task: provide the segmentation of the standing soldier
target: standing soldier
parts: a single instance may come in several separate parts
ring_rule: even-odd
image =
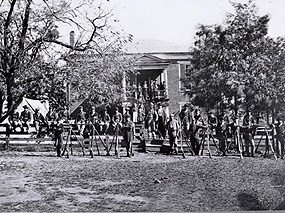
[[[191,104],[190,109],[192,111],[189,111],[188,106],[186,103],[182,108],[181,112],[179,114],[180,121],[182,126],[182,129],[186,136],[186,138],[190,139],[189,138],[190,128],[190,124],[192,123],[193,119],[192,110],[193,112],[193,107]]]
[[[48,135],[50,135],[50,133],[54,132],[55,128],[55,123],[56,119],[58,116],[51,106],[50,105],[48,113],[46,115],[45,120],[48,125]]]
[[[138,121],[138,107],[136,103],[134,103],[132,109],[132,114],[131,118],[132,116],[132,121],[135,123],[139,122]]]
[[[85,113],[82,106],[79,107],[79,112],[77,113],[76,122],[78,126],[78,130],[79,130],[81,135],[83,135],[84,127],[85,129],[86,115],[86,111]]]
[[[156,110],[154,109],[154,105],[152,102],[150,105],[150,108],[147,114],[146,121],[146,126],[148,130],[149,134],[149,137],[155,138],[156,125],[157,119],[158,121],[158,116]]]
[[[119,126],[117,127],[121,127],[122,126],[123,118],[122,114],[120,113],[118,107],[115,107],[115,113],[112,118],[112,122],[114,126],[115,129],[118,124]]]
[[[177,150],[178,143],[177,145],[178,132],[179,128],[178,121],[174,118],[174,114],[172,114],[170,115],[170,119],[167,123],[167,126],[169,138],[170,148],[170,154],[174,153],[173,152],[173,150],[175,154],[178,154],[178,148]]]
[[[213,114],[214,113],[210,111],[208,114],[208,124],[210,133],[209,133],[211,138],[212,138],[215,143],[215,139],[213,135],[213,134],[217,127],[217,122],[218,124],[217,117]]]
[[[284,141],[285,135],[285,130],[284,123],[282,117],[278,117],[277,119],[276,130],[277,147],[277,154],[282,160],[284,157],[284,149],[285,139]]]
[[[142,92],[144,100],[147,100],[148,98],[148,86],[146,81],[145,80],[142,90]]]
[[[248,157],[250,155],[249,152],[249,146],[251,146],[251,157],[254,157],[255,146],[253,136],[253,128],[254,120],[252,116],[251,111],[247,111],[243,119],[243,134],[245,145],[245,153]]]
[[[222,152],[222,156],[226,156],[226,152],[227,136],[227,125],[226,118],[224,114],[225,113],[221,113],[218,117],[217,121],[216,134],[218,139],[220,143],[220,151]]]
[[[166,114],[164,109],[162,105],[160,103],[157,111],[158,117],[158,130],[160,134],[160,138],[161,136],[164,140],[166,136],[166,131],[165,127],[166,121],[167,117],[166,119]]]
[[[143,90],[141,84],[139,84],[137,90],[138,90],[138,94],[137,97],[138,95],[137,100],[142,100],[143,98]]]
[[[104,108],[103,112],[104,110],[101,120],[101,133],[105,135],[106,134],[108,129],[109,129],[110,121],[111,121],[110,116],[108,113],[106,108]]]
[[[23,127],[26,127],[28,133],[29,131],[30,126],[29,122],[31,121],[31,114],[29,110],[28,111],[28,106],[26,105],[23,106],[24,109],[25,110],[21,112],[20,118],[22,125],[22,130],[21,130],[23,133],[24,129]]]
[[[143,104],[144,103],[140,103],[138,107],[138,118],[137,122],[140,124],[142,124],[145,120],[145,108]]]
[[[131,116],[130,115],[126,115],[126,122],[124,122],[123,127],[123,138],[125,142],[126,145],[127,157],[129,157],[133,156],[132,144],[134,137],[134,129],[135,125],[134,124],[131,120]]]
[[[97,114],[95,106],[92,106],[91,109],[91,111],[89,115],[89,120],[93,126],[94,129],[95,127],[95,130],[99,131],[100,126],[99,128],[100,120],[98,114]]]
[[[57,119],[56,117],[55,124],[54,138],[55,142],[54,145],[56,148],[57,157],[61,157],[61,151],[63,143],[63,134],[64,128],[63,121],[59,116]]]
[[[200,110],[197,107],[194,111],[192,119],[190,126],[190,140],[193,151],[196,154],[194,155],[199,155],[201,145],[199,142],[199,138],[198,131],[200,128],[204,128],[205,126]]]

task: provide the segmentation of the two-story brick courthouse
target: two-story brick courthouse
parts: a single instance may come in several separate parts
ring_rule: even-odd
[[[135,68],[138,73],[139,74],[131,76],[130,81],[130,85],[134,85],[134,87],[145,89],[143,88],[145,87],[149,88],[155,82],[158,86],[158,90],[160,91],[162,85],[164,91],[164,95],[169,105],[169,112],[172,113],[176,112],[181,109],[184,104],[189,102],[189,98],[184,94],[185,90],[183,86],[182,78],[184,77],[187,64],[189,63],[190,52],[153,52],[151,53],[137,53],[137,59]]]

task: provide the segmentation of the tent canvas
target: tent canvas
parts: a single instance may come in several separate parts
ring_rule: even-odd
[[[25,98],[23,98],[23,99],[18,105],[15,110],[17,112],[19,112],[19,114],[24,110],[23,107],[25,105],[27,105],[32,116],[36,108],[39,108],[40,113],[42,113],[45,117],[49,109],[49,105],[48,101],[43,101],[31,99]],[[2,124],[9,123],[8,120],[8,116],[2,123]],[[33,115],[32,117],[31,124],[33,121]]]

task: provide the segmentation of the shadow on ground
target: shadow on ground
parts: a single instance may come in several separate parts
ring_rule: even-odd
[[[266,209],[259,200],[257,195],[253,192],[249,191],[245,192],[242,192],[237,195],[237,199],[239,203],[239,206],[244,210],[266,210]]]

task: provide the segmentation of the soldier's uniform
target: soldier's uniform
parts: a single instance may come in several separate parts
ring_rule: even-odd
[[[253,136],[253,127],[254,121],[253,117],[252,117],[250,112],[247,112],[243,119],[243,134],[245,145],[245,154],[248,155],[249,155],[249,145],[251,148],[251,156],[254,157],[255,146]]]
[[[132,144],[134,136],[134,129],[135,125],[131,120],[129,115],[127,115],[126,118],[126,122],[124,122],[123,127],[123,138],[125,142],[126,145],[127,157],[131,157],[129,156],[133,155],[132,148]]]
[[[188,108],[188,107],[189,106],[185,104],[182,109],[180,113],[179,114],[180,122],[181,120],[182,129],[184,132],[187,138],[191,137],[190,136],[189,134],[190,132],[190,124],[192,123],[193,119],[192,111],[191,113]]]
[[[149,137],[153,137],[154,139],[155,135],[156,128],[156,123],[158,119],[158,117],[157,113],[154,108],[152,104],[150,109],[147,114],[146,121],[146,126],[148,130],[149,134]]]
[[[138,120],[137,120],[139,124],[143,123],[145,119],[145,109],[143,105],[144,104],[140,104],[138,107]]]
[[[223,156],[226,156],[226,151],[227,135],[227,124],[226,118],[224,114],[220,114],[222,115],[219,115],[217,120],[216,135],[220,143],[220,151],[221,151]]]
[[[100,131],[100,120],[98,115],[96,111],[95,112],[95,107],[93,106],[91,111],[88,117],[89,123],[92,127],[91,130],[92,128],[92,133],[94,134],[93,130],[94,131],[96,130],[97,132]]]
[[[63,143],[63,134],[64,128],[63,121],[58,118],[57,119],[55,125],[54,138],[55,142],[54,146],[55,145],[58,158],[59,157],[61,157],[61,150]]]
[[[173,114],[170,115],[170,119],[167,123],[167,126],[169,138],[170,148],[170,153],[172,154],[174,150],[175,154],[178,154],[177,146],[178,146],[177,142],[179,126],[178,121],[175,119]]]
[[[55,122],[58,117],[58,114],[50,108],[47,114],[46,115],[45,120],[48,125],[48,134],[49,134],[55,131]]]
[[[117,126],[117,124],[120,129],[122,127],[123,117],[121,113],[119,112],[117,106],[115,109],[115,113],[112,118],[112,122],[114,126],[115,129]]]
[[[160,105],[157,111],[158,117],[158,127],[157,127],[159,132],[160,132],[162,138],[165,138],[166,136],[166,131],[165,127],[166,121],[167,117],[166,119],[166,114],[164,108]]]
[[[104,109],[104,113],[101,119],[101,127],[100,125],[101,129],[101,133],[104,134],[106,134],[108,129],[109,129],[110,122],[111,120],[110,116],[107,112],[107,109]]]
[[[35,112],[33,116],[33,120],[37,134],[37,137],[41,136],[42,130],[42,128],[47,126],[44,116],[40,113],[38,107],[36,110],[35,108]]]
[[[23,126],[24,127],[28,128],[27,129],[27,132],[29,132],[30,125],[29,123],[31,120],[31,114],[29,110],[28,111],[28,106],[26,105],[23,106],[24,110],[24,111],[21,112],[20,118],[22,125],[22,133],[24,130]]]
[[[14,111],[9,117],[8,119],[11,126],[12,131],[16,131],[16,128],[19,127],[21,128],[22,126],[20,120],[20,116],[19,112]]]

